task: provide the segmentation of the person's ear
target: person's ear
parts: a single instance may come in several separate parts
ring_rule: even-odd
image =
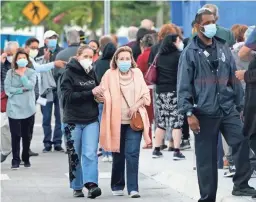
[[[217,16],[215,16],[215,23],[218,21],[219,17]]]

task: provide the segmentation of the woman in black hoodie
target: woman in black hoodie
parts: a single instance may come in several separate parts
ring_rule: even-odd
[[[74,197],[84,197],[82,190],[84,186],[88,189],[88,198],[95,198],[101,195],[101,190],[98,186],[98,158],[97,154],[99,135],[98,108],[98,104],[93,97],[103,95],[103,90],[98,84],[92,65],[93,51],[88,45],[79,47],[76,58],[72,58],[66,67],[66,69],[61,78],[60,85],[61,95],[63,98],[63,112],[64,132],[67,142],[67,149],[69,157],[69,172],[70,186],[74,191]]]
[[[176,160],[184,159],[185,157],[179,150],[180,146],[181,136],[182,135],[181,128],[183,124],[183,116],[178,113],[177,104],[177,95],[176,91],[177,85],[177,81],[178,65],[179,61],[180,53],[183,49],[184,45],[180,37],[176,34],[168,35],[163,39],[157,59],[156,63],[158,75],[156,86],[156,93],[157,123],[157,128],[155,134],[156,141],[155,142],[155,148],[153,152],[153,158],[157,158],[162,156],[160,149],[161,143],[167,128],[170,127],[172,130],[172,135],[174,142],[174,154],[173,159]]]

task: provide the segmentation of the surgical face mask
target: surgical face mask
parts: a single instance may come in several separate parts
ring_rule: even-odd
[[[203,32],[204,31],[200,31],[208,38],[212,38],[216,35],[217,29],[216,24],[211,24],[203,26],[205,31]]]
[[[54,51],[56,49],[57,43],[57,39],[49,39],[47,45],[47,46],[49,49]]]
[[[177,48],[180,52],[181,51],[184,49],[184,43],[182,41],[178,44]]]
[[[7,56],[7,60],[10,64],[11,62],[12,64],[13,56]]]
[[[87,73],[87,71],[88,71],[92,64],[92,60],[90,59],[84,59],[79,61],[81,65]]]
[[[28,60],[26,59],[20,59],[16,61],[16,65],[17,64],[19,68],[23,68],[27,66],[28,62]]]
[[[131,60],[127,60],[129,61],[119,61],[118,60],[117,65],[120,71],[124,73],[128,72],[131,67]]]
[[[36,49],[30,49],[29,54],[29,55],[31,58],[35,58],[38,54],[38,50]]]

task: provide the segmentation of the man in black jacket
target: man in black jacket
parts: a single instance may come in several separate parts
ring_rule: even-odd
[[[61,147],[62,141],[61,121],[60,112],[59,101],[57,93],[57,88],[53,89],[52,88],[53,97],[53,101],[51,101],[47,102],[46,106],[41,106],[41,109],[43,116],[44,144],[44,148],[43,152],[50,152],[52,149],[52,145],[54,145],[55,152],[56,151],[64,152],[63,151],[65,150]],[[48,62],[52,62],[56,60],[57,53],[58,54],[64,48],[59,47],[58,42],[58,35],[55,31],[49,30],[45,32],[44,37],[45,46],[39,49],[39,53],[36,59],[35,59],[38,63],[40,59],[46,58],[44,56],[48,54],[49,58]],[[54,104],[55,126],[55,127],[53,135],[53,140],[52,142],[52,138],[51,119],[53,106]],[[58,83],[59,75],[60,77],[59,72],[57,68],[53,68],[52,71],[56,84]]]
[[[236,196],[252,196],[256,193],[255,189],[248,185],[251,173],[249,158],[249,148],[248,141],[243,135],[243,127],[238,110],[242,110],[243,90],[241,84],[235,77],[236,66],[231,52],[229,48],[222,39],[214,37],[217,30],[215,22],[216,22],[214,15],[208,9],[200,9],[195,18],[198,35],[197,34],[183,52],[179,62],[178,79],[178,84],[177,88],[178,94],[178,105],[180,112],[186,114],[190,128],[195,133],[195,149],[197,164],[197,171],[201,198],[199,202],[215,202],[217,189],[217,139],[219,131],[221,131],[227,142],[232,148],[232,152],[236,169],[236,172],[233,179],[234,185],[232,194]]]

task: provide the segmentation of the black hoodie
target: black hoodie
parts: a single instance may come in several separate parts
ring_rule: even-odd
[[[73,58],[67,65],[65,71],[61,77],[60,85],[61,95],[63,98],[63,122],[65,123],[86,124],[94,122],[98,120],[98,103],[94,100],[94,96],[91,90],[96,87],[98,83],[96,79],[95,73],[93,69],[87,74],[83,68],[77,60]]]
[[[108,43],[105,47],[103,51],[102,57],[100,59],[95,62],[95,71],[97,78],[98,81],[100,82],[102,78],[105,73],[110,67],[110,62],[116,50],[116,48],[114,44],[112,43]]]
[[[160,49],[159,55],[156,63],[158,75],[156,86],[156,91],[157,93],[170,92],[176,91],[177,85],[177,80],[178,66],[180,54],[180,52],[173,43],[174,42],[176,41],[177,37],[177,35],[169,35],[164,38],[164,39],[161,44]]]

